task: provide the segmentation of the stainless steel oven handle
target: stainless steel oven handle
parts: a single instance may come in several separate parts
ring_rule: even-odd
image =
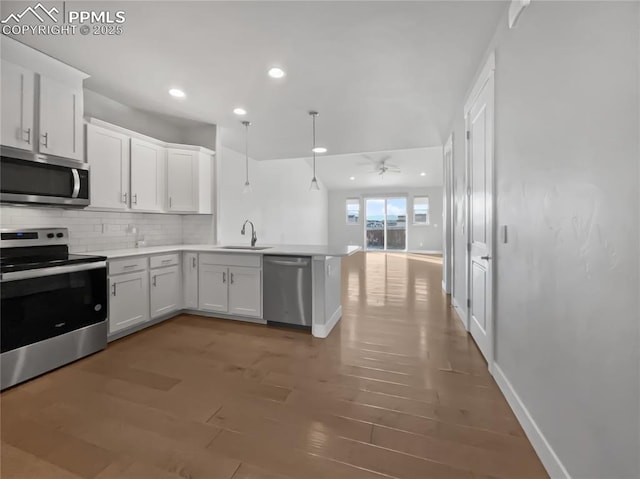
[[[77,265],[66,265],[20,271],[5,273],[1,274],[0,281],[1,283],[12,281],[35,278],[58,275],[104,268],[106,268],[106,261],[99,261],[101,262],[85,263]]]
[[[74,182],[74,185],[71,197],[74,198],[78,198],[79,193],[80,189],[80,181],[79,174],[77,169],[73,168],[71,170]]]
[[[297,267],[302,268],[307,267],[309,263],[308,260],[298,261],[275,260],[273,259],[265,259],[265,263],[267,263],[282,266],[293,267]]]

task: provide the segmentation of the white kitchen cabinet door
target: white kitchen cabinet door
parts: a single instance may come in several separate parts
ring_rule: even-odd
[[[82,88],[78,89],[41,75],[40,80],[39,151],[43,153],[75,159],[83,161],[82,121],[83,107],[82,99],[83,95]]]
[[[248,267],[229,267],[229,313],[243,316],[262,317],[261,298],[261,269]]]
[[[198,208],[198,173],[199,163],[198,152],[194,151],[174,149],[167,149],[167,180],[168,202],[168,210],[178,212],[197,212]]]
[[[205,264],[199,264],[198,289],[199,309],[204,311],[221,312],[228,313],[228,268],[224,266]]]
[[[3,60],[1,64],[1,75],[0,82],[2,103],[1,114],[1,121],[0,144],[23,149],[32,150],[34,142],[34,109],[35,87],[35,74],[31,71]]]
[[[175,311],[181,307],[182,287],[179,266],[170,266],[170,267],[154,269],[149,271],[150,279],[150,297],[151,317],[155,318],[170,312]]]
[[[185,308],[194,309],[198,309],[198,257],[197,253],[184,253],[183,258],[183,284],[184,304]]]
[[[149,318],[149,297],[148,274],[146,271],[114,276],[109,278],[109,332],[110,334],[134,325],[147,321]]]
[[[128,136],[103,128],[88,124],[86,133],[87,149],[87,160],[91,168],[90,181],[90,206],[95,207],[123,210],[127,208],[129,200],[130,140]]]
[[[130,191],[131,197],[130,201],[131,209],[145,211],[162,211],[164,202],[163,200],[164,194],[163,182],[166,165],[165,157],[166,151],[163,147],[140,139],[131,138],[131,189]]]

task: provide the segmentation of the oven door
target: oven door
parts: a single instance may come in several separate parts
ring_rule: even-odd
[[[105,321],[107,317],[107,283],[106,262],[98,262],[38,269],[3,274],[1,281],[1,305],[0,340],[2,353]]]
[[[32,203],[73,206],[89,206],[89,165],[73,160],[42,155],[3,147],[0,162],[0,200],[4,202],[21,203]]]

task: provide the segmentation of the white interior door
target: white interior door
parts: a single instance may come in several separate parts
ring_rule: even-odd
[[[443,150],[444,172],[443,205],[443,221],[444,225],[443,232],[443,290],[448,294],[452,294],[454,281],[453,258],[453,136],[450,136],[445,145]]]
[[[492,262],[493,246],[493,149],[494,127],[494,88],[493,69],[480,78],[481,84],[467,112],[467,138],[468,166],[467,175],[469,191],[469,241],[470,245],[468,258],[469,316],[469,326],[471,334],[488,363],[489,369],[492,370],[493,354],[493,268]]]

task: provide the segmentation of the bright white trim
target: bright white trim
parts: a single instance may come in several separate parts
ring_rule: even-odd
[[[476,77],[475,83],[464,105],[464,117],[466,118],[476,99],[482,90],[486,82],[495,70],[495,52],[491,52],[486,61],[481,71]]]
[[[570,479],[570,475],[553,449],[510,382],[498,364],[494,363],[494,367],[493,376],[495,380],[510,406],[537,454],[551,478],[557,478]]]
[[[312,336],[320,338],[326,338],[335,326],[342,316],[342,306],[340,305],[334,312],[331,317],[326,323],[321,325],[317,324],[312,324]]]
[[[467,309],[460,306],[455,297],[452,296],[451,302],[463,325],[466,331],[469,331],[467,315]]]

